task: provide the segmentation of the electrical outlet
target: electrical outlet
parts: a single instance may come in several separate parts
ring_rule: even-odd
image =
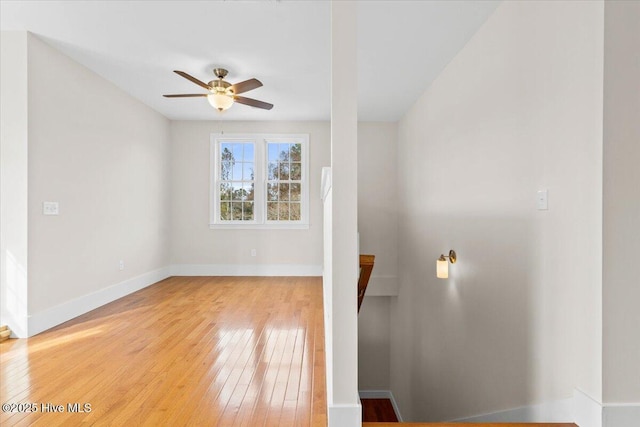
[[[125,261],[121,260],[119,262],[119,270],[124,270],[125,266],[124,262]]]
[[[257,250],[255,249],[251,249],[251,253],[250,251],[252,257],[256,257],[257,255]]]
[[[58,215],[59,213],[59,206],[58,202],[43,202],[43,214],[46,215]]]

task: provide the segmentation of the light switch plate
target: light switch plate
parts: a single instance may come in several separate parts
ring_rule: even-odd
[[[540,210],[548,210],[548,190],[539,190],[537,193],[537,209]]]
[[[46,215],[58,215],[59,213],[59,206],[58,202],[43,202],[43,214]]]

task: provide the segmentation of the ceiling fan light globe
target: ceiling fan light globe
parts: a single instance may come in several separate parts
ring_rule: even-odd
[[[221,112],[226,110],[232,106],[234,102],[233,98],[224,94],[217,93],[207,95],[207,99],[211,106]]]

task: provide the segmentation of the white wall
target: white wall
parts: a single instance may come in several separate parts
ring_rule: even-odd
[[[27,32],[6,32],[2,31],[0,38],[0,122],[0,259],[0,324],[9,326],[13,333],[21,337],[27,335],[27,275],[28,203],[27,198],[28,176],[28,147],[27,60]]]
[[[358,126],[358,224],[360,253],[376,255],[374,268],[358,318],[358,390],[389,390],[390,344],[389,315],[391,295],[397,295],[397,178],[397,123],[360,122]]]
[[[602,47],[603,5],[599,2],[504,2],[403,118],[399,126],[398,171],[399,193],[399,297],[391,302],[391,387],[405,420],[435,421],[454,419],[570,397],[576,386],[598,401],[601,397],[601,325]],[[435,279],[435,258],[451,249],[458,251],[458,262],[450,268],[450,280]],[[549,191],[549,211],[536,211],[536,191],[543,188]]]
[[[172,197],[171,210],[171,264],[183,266],[182,271],[189,271],[189,266],[218,265],[304,266],[320,275],[323,260],[322,231],[322,202],[320,194],[320,182],[321,168],[330,164],[330,126],[328,122],[272,122],[172,121],[171,126]],[[309,154],[310,228],[301,230],[251,230],[209,229],[210,135],[222,132],[227,133],[309,133]],[[257,249],[257,257],[251,257],[251,249]]]
[[[169,241],[169,121],[113,85],[30,34],[28,53],[29,175],[28,198],[29,202],[28,225],[29,229],[28,304],[30,318],[38,319],[60,306],[102,291],[112,286],[167,266]],[[59,216],[43,216],[42,201],[59,201],[60,212]],[[119,271],[119,260],[125,260],[125,270]]]
[[[640,2],[615,2],[609,1],[605,3],[604,74],[604,189],[603,296],[604,309],[603,318],[603,400],[605,404],[636,403],[636,413],[635,426],[640,425],[640,266],[638,259],[640,253],[640,29]]]
[[[376,255],[375,264],[367,291],[368,296],[382,296],[397,295],[397,220],[398,216],[397,177],[397,141],[398,127],[397,123],[361,122],[358,125],[358,139],[360,143],[358,149],[358,224],[360,252]]]
[[[382,390],[390,390],[390,297],[378,296],[365,297],[358,316],[358,387],[359,391]]]

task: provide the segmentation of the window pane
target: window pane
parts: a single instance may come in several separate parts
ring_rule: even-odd
[[[247,184],[249,183],[245,183],[244,185],[243,183],[243,190],[245,198],[245,200],[252,201],[254,200],[254,185],[253,183]]]
[[[285,202],[282,202],[278,203],[278,215],[279,213],[278,219],[282,221],[286,221],[289,220],[289,203]]]
[[[291,164],[290,177],[291,180],[301,180],[301,163],[297,162],[292,162]]]
[[[278,164],[279,174],[279,178],[282,180],[289,180],[289,163],[282,162]]]
[[[278,159],[279,155],[278,146],[277,144],[269,143],[268,146],[268,161],[271,162],[276,162]]]
[[[254,215],[253,211],[254,203],[252,202],[244,202],[243,205],[243,219],[246,220],[252,220],[254,219]]]
[[[290,206],[290,220],[292,220],[299,221],[301,218],[301,214],[300,203],[291,203]]]
[[[269,183],[268,185],[267,183],[267,200],[270,201],[277,201],[278,199],[278,184],[276,183],[272,183],[274,184]]]
[[[234,201],[238,201],[242,200],[242,193],[243,195],[242,187],[242,183],[236,182],[234,182],[230,184],[232,187],[232,200]]]
[[[232,144],[228,143],[222,143],[221,146],[221,152],[225,152],[226,151],[231,152],[232,150]]]
[[[277,163],[273,162],[268,164],[268,180],[276,180],[279,178],[278,169]]]
[[[225,180],[229,180],[233,179],[233,167],[237,160],[233,154],[233,144],[229,143],[222,143],[221,146],[220,158],[221,162],[220,179]]]
[[[291,161],[295,161],[297,162],[301,161],[301,144],[291,144],[290,153],[290,155]]]
[[[243,153],[244,153],[243,160],[246,162],[253,162],[254,160],[254,144],[250,143],[245,143],[247,144],[243,144],[244,148]]]
[[[221,185],[220,183],[220,200],[229,200],[231,199],[231,195],[230,184],[226,183],[222,183]]]
[[[228,202],[222,202],[220,205],[220,219],[223,220],[230,220],[230,203]]]
[[[233,156],[235,160],[235,161],[239,162],[243,161],[243,145],[245,145],[246,144],[237,143],[233,145]]]
[[[235,162],[232,167],[232,178],[230,179],[237,180],[242,180],[242,167],[243,163]]]
[[[221,164],[221,169],[220,178],[223,180],[228,180],[232,179],[232,163],[228,161],[223,161]]]
[[[279,145],[279,160],[282,161],[288,161],[289,159],[289,150],[290,144],[286,143],[282,143],[280,144]]]
[[[278,203],[276,202],[268,202],[267,205],[267,220],[273,221],[274,220],[278,220]]]
[[[231,202],[231,206],[232,214],[232,219],[235,220],[242,220],[242,203]]]
[[[301,199],[301,184],[295,183],[291,184],[290,185],[290,200],[295,201],[300,201]]]
[[[234,156],[231,149],[226,150],[221,153],[221,161],[224,168],[224,172],[226,172],[226,178],[224,177],[222,179],[232,179],[233,165],[237,163],[238,159],[234,158]]]
[[[243,177],[242,179],[246,181],[249,180],[254,180],[254,170],[253,163],[243,163]]]
[[[279,200],[282,201],[288,201],[289,199],[289,184],[281,183],[279,186]]]

